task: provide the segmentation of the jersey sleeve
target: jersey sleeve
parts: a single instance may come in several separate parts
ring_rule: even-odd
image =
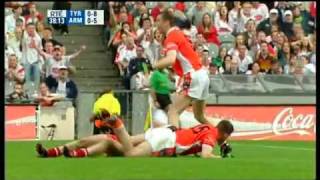
[[[210,146],[212,147],[214,146],[216,142],[214,134],[210,133],[206,133],[206,135],[205,133],[201,139],[200,138],[201,144],[205,144]]]
[[[177,51],[179,46],[179,42],[181,38],[180,38],[178,33],[177,32],[173,32],[169,35],[171,36],[168,36],[164,44],[165,53],[166,53],[171,50],[175,50]]]

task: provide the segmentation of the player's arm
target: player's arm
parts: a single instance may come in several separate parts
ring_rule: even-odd
[[[222,157],[218,155],[214,155],[213,152],[213,147],[209,145],[205,144],[202,145],[202,150],[200,156],[203,158],[220,158]]]
[[[153,67],[155,69],[162,69],[166,67],[171,66],[175,62],[177,54],[176,50],[170,50],[166,53],[168,54],[163,58],[158,61],[157,62]]]

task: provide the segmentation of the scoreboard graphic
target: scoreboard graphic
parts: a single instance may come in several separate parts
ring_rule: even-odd
[[[47,13],[47,19],[49,24],[78,25],[104,25],[104,10],[48,10]]]

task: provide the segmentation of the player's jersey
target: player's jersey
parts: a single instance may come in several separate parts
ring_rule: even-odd
[[[183,155],[191,154],[195,154],[202,151],[202,145],[205,144],[213,147],[215,145],[218,132],[216,128],[208,124],[201,124],[192,128],[177,130],[176,133],[176,154]]]
[[[164,41],[164,52],[166,53],[171,50],[176,50],[177,54],[177,57],[175,62],[173,66],[173,68],[176,74],[181,77],[186,74],[190,72],[199,70],[201,67],[201,62],[200,58],[193,48],[192,44],[184,34],[183,31],[182,31],[177,28],[172,28],[174,29],[170,29],[165,40]]]

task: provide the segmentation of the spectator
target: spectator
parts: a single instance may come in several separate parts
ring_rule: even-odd
[[[283,21],[281,28],[282,26],[281,31],[289,38],[287,39],[291,40],[294,34],[293,31],[293,16],[291,11],[290,10],[286,10],[284,13],[284,23]]]
[[[80,55],[80,53],[84,51],[86,48],[86,46],[85,45],[81,46],[79,50],[74,53],[70,55],[64,56],[62,50],[61,46],[57,45],[55,45],[53,51],[53,55],[46,53],[40,49],[38,49],[38,50],[42,57],[43,56],[46,62],[46,68],[47,72],[46,73],[46,77],[52,76],[50,77],[53,78],[57,78],[59,74],[59,67],[61,66],[65,66],[69,68],[71,65],[71,64],[70,60],[75,58]]]
[[[52,9],[55,10],[70,10],[71,8],[71,1],[55,1],[53,4],[53,5]],[[61,33],[63,35],[67,35],[69,32],[68,25],[64,24],[63,25],[57,24],[53,24],[55,25],[52,25],[54,29],[58,31],[59,29]]]
[[[202,1],[197,1],[195,5],[188,10],[186,14],[188,18],[191,22],[193,24],[196,26],[199,26],[201,24],[203,16],[206,13],[210,13],[210,11],[206,6],[206,2]]]
[[[240,74],[238,61],[236,59],[232,59],[230,65],[230,70],[228,71],[224,71],[224,74],[228,74],[235,75]]]
[[[35,25],[33,23],[29,23],[26,28],[26,32],[24,32],[22,43],[22,60],[26,75],[26,83],[33,82],[37,86],[39,85],[40,81],[40,69],[39,65],[40,59],[40,55],[37,50],[38,49],[42,49],[41,39],[39,35],[37,33],[35,29]]]
[[[214,64],[210,63],[209,66],[209,75],[215,75],[219,74],[219,72],[218,67]]]
[[[16,27],[14,34],[10,34],[9,33],[8,38],[6,42],[8,47],[10,47],[13,51],[15,55],[16,55],[18,60],[21,60],[22,56],[21,48],[21,44],[23,32],[23,29],[20,27]]]
[[[216,29],[212,20],[212,18],[209,13],[206,13],[203,15],[202,22],[197,28],[198,33],[202,34],[204,38],[205,38],[208,43],[213,43],[219,46],[220,44],[220,40],[218,38],[218,34],[217,29]]]
[[[122,52],[126,47],[128,37],[127,33],[123,32],[122,31],[121,37],[121,41],[118,47],[117,48],[116,56],[115,57],[114,64],[118,64],[116,63],[120,62],[119,57],[120,57],[120,53],[122,53]]]
[[[45,48],[42,50],[48,54],[53,55],[54,45],[53,46],[53,41],[49,40],[47,41],[46,41],[43,47]]]
[[[251,50],[251,47],[253,47],[256,40],[256,24],[254,20],[253,19],[249,19],[245,25],[245,31],[246,32],[242,33],[244,37],[245,43],[249,50]]]
[[[290,9],[289,5],[287,1],[278,1],[276,2],[275,3],[275,7],[278,11],[279,13],[279,17],[282,23],[283,22],[285,21],[285,14],[284,16],[285,11],[290,10]]]
[[[178,10],[182,12],[185,12],[187,7],[186,6],[184,2],[176,2],[174,6],[176,10]]]
[[[260,45],[262,42],[266,42],[268,47],[268,51],[270,54],[275,56],[276,53],[272,46],[266,41],[268,40],[265,33],[266,32],[260,31],[257,33],[257,37],[254,44],[255,44],[252,48],[251,46],[251,50],[255,53],[253,54],[257,54],[257,53],[260,49]],[[270,39],[269,41],[271,41]]]
[[[249,2],[244,2],[242,6],[241,17],[242,18],[244,23],[245,23],[250,19],[251,19],[255,20],[253,12],[252,8],[253,10],[252,4]]]
[[[36,30],[40,37],[42,38],[43,36],[44,29],[45,27],[43,22],[42,21],[38,21],[36,24]]]
[[[150,66],[151,65],[150,61],[146,58],[144,56],[144,48],[141,46],[137,46],[136,53],[137,53],[137,57],[135,57],[131,60],[130,61],[128,67],[128,74],[130,78],[137,73],[143,71],[143,64]]]
[[[226,57],[227,53],[227,48],[225,47],[220,47],[219,52],[217,57],[213,58],[211,59],[213,59],[211,63],[212,64],[214,64],[218,69],[222,68],[222,67],[224,63],[224,58]]]
[[[224,59],[223,68],[224,69],[221,69],[220,73],[226,73],[224,72],[230,73],[231,71],[231,64],[232,56],[228,55],[226,55]]]
[[[128,38],[127,36],[126,47],[119,51],[119,55],[117,59],[116,63],[119,69],[121,77],[122,76],[123,76],[127,67],[130,62],[130,60],[136,57],[137,56],[136,51],[136,45],[135,45],[133,37],[129,36]]]
[[[295,71],[296,66],[297,62],[297,56],[291,56],[290,61],[289,63],[284,66],[284,74],[293,74]]]
[[[309,38],[308,36],[304,36],[300,44],[301,44],[301,53],[303,54],[310,55],[310,53],[312,52],[313,46],[312,48],[312,43],[311,43]]]
[[[60,66],[59,69],[59,75],[57,79],[49,78],[46,79],[46,83],[51,92],[58,94],[59,94],[59,96],[70,99],[74,99],[76,98],[78,94],[78,90],[76,84],[70,78],[69,80],[69,75],[68,68],[65,66]]]
[[[154,37],[153,37],[150,45],[148,49],[145,49],[145,53],[149,60],[150,60],[151,64],[152,64],[156,63],[154,62],[160,59],[160,53],[162,50],[162,43],[164,39],[164,36],[157,28],[153,34]]]
[[[5,76],[6,78],[9,82],[24,83],[25,76],[25,72],[23,67],[18,63],[17,56],[14,54],[10,54],[8,58],[8,66],[5,70]]]
[[[46,42],[49,41],[51,41],[53,44],[53,46],[58,45],[62,46],[62,44],[57,41],[58,40],[53,39],[53,29],[49,27],[45,27],[42,33],[43,37],[42,35],[42,46],[44,47]]]
[[[151,21],[150,18],[144,18],[146,19],[142,19],[142,26],[141,28],[137,30],[137,39],[139,43],[140,44],[141,44],[144,49],[145,49],[149,48],[150,42],[151,44],[153,34]]]
[[[207,45],[207,43],[205,39],[202,34],[197,33],[199,34],[196,35],[196,39],[194,43],[193,44],[196,49],[198,46]]]
[[[297,24],[301,24],[302,27],[306,35],[308,35],[312,33],[315,27],[315,23],[314,19],[310,14],[310,13],[305,10],[302,10],[302,9],[301,5],[297,5],[292,8],[293,20],[293,22]]]
[[[283,72],[282,67],[281,67],[279,62],[277,61],[272,61],[271,66],[271,68],[269,72],[268,73],[268,74],[277,75],[281,75]]]
[[[36,4],[34,3],[30,3],[29,6],[29,13],[31,13],[25,16],[25,20],[26,24],[31,23],[37,24],[39,22],[43,21],[44,17],[41,13],[37,11],[36,6]]]
[[[304,74],[307,75],[315,75],[316,71],[316,69],[315,65],[311,63],[310,58],[306,55],[302,55],[300,58],[302,59],[304,66]]]
[[[248,75],[255,75],[262,74],[260,70],[260,66],[258,62],[253,62],[255,63],[250,64],[246,73]]]
[[[218,34],[219,35],[231,34],[233,32],[232,25],[231,27],[228,21],[228,10],[226,6],[222,6],[216,14],[215,19],[215,27],[217,28]]]
[[[132,11],[131,10],[131,14],[135,17],[137,17],[144,13],[148,13],[146,11],[147,9],[145,5],[145,2],[141,1],[136,1],[134,5],[134,7]]]
[[[140,15],[142,16],[139,16],[134,19],[135,23],[134,21],[134,29],[138,29],[143,27],[143,23],[144,19],[149,19],[151,23],[152,26],[154,23],[154,21],[152,17],[151,16],[150,17],[148,13],[144,13],[142,14]]]
[[[280,26],[280,22],[278,12],[279,11],[275,9],[271,9],[270,12],[270,17],[265,20],[264,20],[258,25],[257,30],[257,31],[261,31],[261,30],[265,32],[267,36],[271,35],[271,30],[272,26]]]
[[[268,44],[267,42],[263,42],[259,45],[261,46],[260,51],[259,53],[258,51],[257,57],[257,61],[259,64],[262,71],[267,73],[270,70],[272,61],[275,61],[275,59],[268,50]]]
[[[228,16],[228,20],[229,24],[233,30],[233,35],[237,36],[240,32],[241,33],[245,32],[245,22],[243,17],[242,19],[241,13],[241,9],[242,9],[241,5],[241,1],[234,1],[233,4],[233,9],[229,11]]]
[[[23,17],[22,15],[21,17],[22,11],[22,7],[20,6],[15,6],[13,9],[13,14],[9,15],[5,17],[5,33],[14,33],[16,27],[16,23],[18,20],[18,19],[22,21],[22,24],[26,23],[25,22],[24,18]]]
[[[9,93],[9,97],[8,101],[11,102],[19,101],[29,99],[28,95],[24,92],[24,88],[22,83],[17,82],[16,84],[15,82],[14,89],[14,93],[13,91],[10,95]]]
[[[64,97],[55,94],[51,94],[48,87],[45,82],[41,82],[39,87],[39,94],[34,94],[33,96],[35,100],[35,102],[37,102],[42,106],[53,106],[55,102],[59,101],[65,98],[62,98]]]
[[[240,45],[239,45],[238,49],[239,53],[238,57],[237,55],[232,58],[235,59],[238,61],[239,68],[239,70],[241,73],[245,73],[248,69],[248,65],[252,63],[253,63],[253,61],[251,57],[247,52],[247,47],[244,44]]]
[[[253,1],[252,3],[253,7],[252,11],[254,19],[256,22],[258,24],[268,18],[269,18],[269,11],[267,6],[263,3],[261,3],[257,1]]]
[[[209,55],[209,52],[208,47],[204,46],[202,53],[201,60],[202,58],[202,67],[206,69],[207,70],[209,69],[209,65],[211,60],[209,59],[211,59]]]
[[[165,2],[158,2],[156,6],[154,8],[153,7],[151,11],[151,15],[155,21],[156,18],[157,20],[158,15],[162,14],[161,13],[165,8]]]
[[[230,49],[229,48],[228,54],[232,56],[238,56],[239,54],[239,50],[238,50],[240,46],[241,45],[245,45],[245,40],[243,35],[242,34],[238,34],[240,35],[237,35],[235,43],[235,47],[234,47]],[[246,49],[246,53],[247,55],[247,51]]]
[[[128,36],[133,37],[135,41],[137,38],[135,31],[134,31],[131,29],[130,28],[129,23],[125,22],[122,25],[122,29],[116,33],[113,39],[112,45],[115,47],[116,47],[120,44],[121,40],[121,35],[122,33],[126,33],[127,35]]]
[[[288,42],[284,42],[281,49],[279,50],[278,55],[278,59],[281,66],[284,66],[289,63],[289,61],[291,56],[291,52],[290,43]]]

